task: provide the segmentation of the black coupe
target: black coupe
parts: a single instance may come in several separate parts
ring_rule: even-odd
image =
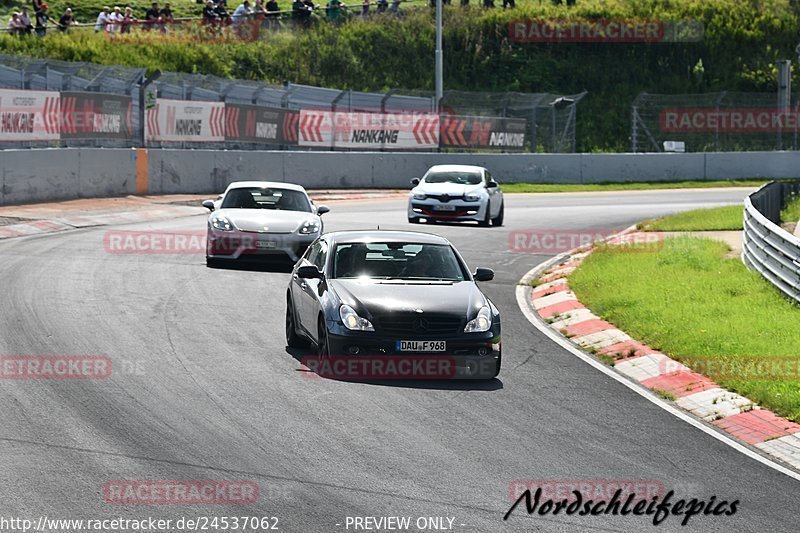
[[[342,378],[397,377],[422,378],[466,378],[489,379],[498,375],[501,364],[501,328],[499,311],[483,293],[476,282],[493,280],[494,271],[480,267],[472,274],[460,255],[448,240],[437,235],[415,232],[377,230],[327,233],[315,240],[295,266],[287,292],[286,339],[289,347],[304,347],[310,342],[317,352],[312,362],[328,367],[313,368],[318,373]]]

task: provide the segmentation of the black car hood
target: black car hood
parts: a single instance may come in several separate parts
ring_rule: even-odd
[[[393,280],[331,279],[328,285],[338,297],[341,302],[354,308],[362,317],[369,318],[374,315],[392,312],[417,312],[420,308],[423,313],[452,314],[470,319],[474,318],[480,308],[488,304],[487,299],[473,281],[451,282],[424,282]]]

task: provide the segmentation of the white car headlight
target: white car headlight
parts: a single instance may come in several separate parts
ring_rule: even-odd
[[[225,231],[232,231],[235,229],[233,225],[229,219],[223,215],[214,215],[211,219],[211,226],[215,229]]]
[[[469,321],[464,328],[464,333],[479,332],[486,332],[491,328],[492,322],[492,315],[489,306],[485,306],[480,309],[475,319]]]
[[[340,316],[343,323],[347,329],[358,331],[374,331],[374,328],[370,321],[359,316],[352,307],[345,304],[340,306]]]
[[[301,234],[313,234],[318,233],[320,229],[320,222],[314,219],[309,219],[301,226],[300,231]]]
[[[468,193],[470,194],[465,194],[463,198],[465,202],[476,202],[480,200],[481,199],[481,195],[477,193]]]
[[[424,200],[428,197],[427,196],[426,194],[419,193],[415,193],[413,194],[412,195],[413,199],[418,200]]]

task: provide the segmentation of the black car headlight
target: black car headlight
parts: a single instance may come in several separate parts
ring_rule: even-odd
[[[232,231],[235,229],[233,225],[229,219],[223,215],[216,215],[211,218],[210,223],[213,228],[218,230],[227,231]]]
[[[302,234],[314,234],[320,232],[320,221],[313,219],[308,219],[301,227],[299,233]]]
[[[358,315],[354,309],[348,305],[344,304],[340,306],[340,317],[345,327],[350,330],[357,331],[374,331],[374,328],[370,321]]]
[[[467,323],[464,329],[464,333],[481,332],[486,332],[492,327],[492,315],[489,306],[484,306],[479,311],[476,317]]]

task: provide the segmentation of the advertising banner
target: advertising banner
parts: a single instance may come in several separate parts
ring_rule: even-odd
[[[132,118],[132,101],[130,96],[99,93],[83,92],[61,92],[61,139],[95,139],[99,138],[132,139],[133,135]]]
[[[284,145],[297,144],[297,112],[285,109],[242,104],[225,103],[225,140],[230,141]]]
[[[446,148],[489,149],[501,149],[507,151],[520,151],[524,149],[526,140],[527,121],[525,119],[511,118],[460,116],[443,115],[441,120],[440,141],[441,147]]]
[[[430,113],[358,113],[300,110],[298,140],[300,146],[327,148],[340,148],[370,150],[429,150],[437,148],[439,144],[439,115]]]
[[[59,140],[59,93],[54,91],[28,91],[0,89],[0,141],[28,141]]]
[[[146,110],[145,131],[145,137],[147,141],[188,142],[217,142],[225,141],[225,104],[221,102],[175,100],[157,98],[155,108]]]

